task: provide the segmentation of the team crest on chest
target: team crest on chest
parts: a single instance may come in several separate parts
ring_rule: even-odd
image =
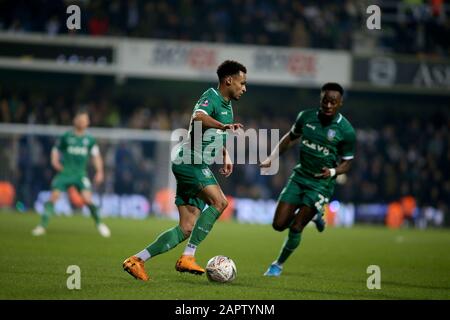
[[[330,141],[332,141],[336,135],[336,131],[332,129],[329,129],[327,133],[327,139]]]

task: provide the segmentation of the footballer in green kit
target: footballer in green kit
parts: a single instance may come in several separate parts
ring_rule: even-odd
[[[215,222],[228,205],[227,200],[224,194],[208,166],[216,157],[222,157],[223,166],[218,172],[226,177],[230,176],[233,170],[233,165],[225,147],[227,130],[235,131],[243,126],[233,122],[233,113],[231,100],[238,100],[246,91],[246,67],[236,61],[226,60],[217,69],[219,84],[217,89],[211,88],[204,92],[196,104],[194,108],[190,123],[188,138],[177,151],[177,155],[172,161],[172,171],[177,181],[177,187],[175,203],[178,209],[180,219],[178,225],[162,233],[145,249],[126,259],[123,263],[123,269],[137,279],[147,281],[149,277],[144,267],[144,263],[151,258],[172,249],[180,243],[189,238],[188,243],[183,253],[176,263],[175,269],[180,272],[188,272],[194,274],[202,274],[206,271],[195,262],[195,252],[200,243],[207,237]]]
[[[354,129],[348,120],[338,112],[343,103],[343,89],[338,83],[327,83],[321,88],[320,109],[309,109],[300,112],[290,132],[284,135],[270,156],[259,165],[263,168],[269,167],[275,158],[300,141],[300,150],[299,161],[279,197],[273,221],[273,228],[278,231],[283,231],[289,228],[289,232],[278,257],[269,267],[264,276],[280,276],[285,262],[295,249],[299,246],[303,229],[312,220],[320,233],[325,229],[325,222],[322,217],[324,205],[328,203],[334,191],[337,176],[345,173],[349,170],[355,151],[356,137]]]
[[[47,229],[50,217],[54,212],[54,205],[59,198],[61,192],[67,191],[70,187],[74,187],[80,192],[83,203],[87,205],[94,220],[97,228],[100,234],[105,237],[110,237],[110,229],[102,222],[98,213],[98,209],[92,201],[91,183],[87,174],[87,165],[92,156],[96,174],[93,181],[97,184],[102,183],[104,178],[103,167],[103,161],[97,144],[94,137],[85,132],[89,124],[89,116],[86,110],[78,110],[74,118],[74,130],[66,132],[58,141],[51,151],[51,163],[53,167],[58,173],[52,181],[51,186],[52,191],[50,200],[45,204],[45,208],[40,223],[32,232],[33,235],[38,236],[44,235]]]

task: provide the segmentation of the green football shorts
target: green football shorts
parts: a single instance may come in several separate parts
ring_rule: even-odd
[[[218,185],[216,178],[207,165],[203,164],[199,165],[179,164],[172,164],[172,171],[174,174],[177,182],[177,186],[175,203],[177,206],[186,205],[191,205],[197,207],[202,211],[206,205],[204,201],[197,197],[197,194],[208,185]]]
[[[52,181],[51,185],[51,189],[54,190],[65,191],[71,186],[75,186],[79,191],[86,190],[91,190],[91,183],[88,177],[84,176],[74,176],[62,173],[60,173],[56,175]]]
[[[290,177],[286,185],[280,194],[278,201],[280,202],[284,202],[300,206],[304,205],[312,208],[316,208],[318,212],[323,213],[324,205],[329,202],[329,198],[318,191],[309,187],[308,188],[309,183],[304,183],[307,181],[303,178],[299,178],[294,172]]]

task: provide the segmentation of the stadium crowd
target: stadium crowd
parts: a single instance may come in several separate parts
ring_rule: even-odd
[[[355,36],[355,32],[370,37],[374,35],[367,33],[365,21],[368,16],[365,9],[373,2],[357,0],[309,0],[301,1],[279,0],[245,1],[233,0],[229,1],[215,0],[170,0],[148,1],[126,0],[100,0],[58,1],[36,0],[31,2],[24,0],[1,0],[0,5],[0,29],[9,32],[39,32],[51,35],[73,33],[66,28],[66,7],[70,4],[78,4],[81,8],[81,29],[75,33],[97,36],[119,36],[216,42],[336,49],[352,49],[359,38]],[[403,0],[401,1],[378,1],[383,13],[383,33],[377,35],[377,46],[382,49],[402,53],[416,53],[449,56],[450,23],[442,0]]]
[[[381,125],[357,127],[357,155],[353,167],[344,183],[337,186],[335,198],[345,202],[364,203],[388,203],[406,195],[413,195],[421,206],[432,206],[441,208],[445,212],[449,213],[450,185],[450,119],[449,114],[444,112],[426,116],[413,113],[402,121],[392,118]],[[91,112],[91,125],[101,127],[169,130],[187,127],[192,111],[191,101],[183,102],[181,108],[168,102],[155,99],[151,105],[123,106],[120,101],[104,99],[88,102],[86,105]],[[108,175],[106,181],[105,190],[120,194],[139,193],[153,197],[156,190],[153,190],[151,181],[157,169],[153,160],[156,145],[150,142],[142,143],[137,142],[120,144],[113,148],[108,144],[101,145],[105,154]],[[70,97],[64,96],[50,98],[40,96],[12,94],[4,95],[0,101],[0,122],[71,125],[74,108],[66,107],[71,104]],[[279,174],[274,176],[261,176],[257,164],[236,165],[234,174],[228,179],[218,178],[226,193],[238,197],[276,199],[296,163],[298,150],[292,150],[282,158]],[[49,165],[48,154],[54,140],[49,138],[40,138],[32,143],[42,143],[37,155],[30,155],[26,144],[30,142],[24,137],[21,142],[18,165],[18,185],[32,184],[34,193],[48,187],[52,177],[52,171]],[[292,124],[292,115],[262,113],[255,111],[239,119],[247,128],[261,129],[280,128],[280,134],[287,132]],[[31,169],[29,159],[34,159]],[[2,152],[6,152],[9,148],[3,148]]]

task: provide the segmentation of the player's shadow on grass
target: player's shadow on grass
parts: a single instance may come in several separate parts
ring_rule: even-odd
[[[409,300],[409,298],[393,295],[384,294],[379,291],[357,291],[353,293],[340,291],[306,289],[295,287],[288,287],[286,286],[282,288],[270,287],[270,290],[286,292],[291,292],[300,295],[299,299],[291,299],[293,300],[297,300],[301,299],[301,295],[302,293],[319,294],[323,296],[330,296],[330,299],[341,299],[348,300],[353,299],[360,300],[364,299],[375,300],[383,299],[396,300]],[[205,288],[218,287],[226,287],[230,286],[235,288],[250,289],[254,289],[258,291],[268,290],[268,287],[263,285],[255,285],[246,283],[239,283],[239,281],[235,281],[231,283],[214,283],[207,280],[206,277],[201,279],[198,277],[192,279],[192,275],[179,275],[176,280],[185,285],[190,284],[196,287],[201,286]],[[261,276],[261,282],[262,284],[266,281],[272,283],[280,279],[277,278],[269,278]],[[291,274],[286,272],[285,276]],[[291,273],[297,275],[299,273]],[[301,274],[305,276],[309,274]],[[284,298],[279,300],[285,300]],[[320,299],[325,299],[321,297]],[[205,281],[198,281],[203,280]]]
[[[350,293],[338,291],[332,291],[326,290],[326,291],[307,289],[302,289],[285,287],[281,289],[279,288],[272,288],[270,289],[288,291],[295,293],[312,293],[329,295],[347,297],[354,299],[379,299],[408,300],[412,298],[410,298],[393,295],[384,294],[379,291],[365,291],[363,288],[363,291],[358,291],[354,293]],[[341,279],[332,277],[322,276],[318,276],[312,273],[308,273],[294,272],[284,272],[283,275],[284,277],[289,276],[302,277],[306,277],[310,279],[317,279],[322,281],[337,282],[348,282],[361,284],[361,283],[365,285],[365,279],[361,280],[355,280]],[[268,280],[272,279],[275,281],[279,278],[269,278]],[[388,282],[382,282],[383,284]],[[263,278],[267,279],[266,277]]]
[[[394,295],[389,295],[381,293],[378,291],[375,292],[373,291],[368,292],[360,291],[352,293],[348,292],[325,290],[317,290],[298,288],[285,287],[281,288],[271,287],[270,290],[277,291],[287,292],[291,292],[299,295],[309,293],[314,294],[318,294],[327,296],[331,296],[330,299],[353,299],[360,300],[364,299],[375,300],[383,299],[396,300],[409,300],[410,298],[403,297]],[[259,286],[251,285],[250,287],[254,289],[263,290],[268,290],[268,286]],[[234,286],[239,286],[244,288],[248,288],[250,286],[243,284],[235,283]],[[278,280],[275,277],[274,281]],[[267,279],[268,282],[272,279]],[[299,300],[297,299],[291,299],[294,300]],[[325,299],[321,297],[320,299]]]
[[[389,285],[401,287],[420,289],[443,290],[450,290],[450,287],[440,286],[435,286],[415,284],[411,284],[402,282],[394,281],[388,281],[382,280],[380,285]],[[351,280],[339,278],[324,277],[312,276],[309,277],[312,278],[324,280],[329,281],[348,282],[362,284],[360,283],[365,283],[366,279],[356,280]],[[396,296],[391,296],[379,293],[379,291],[374,291],[377,297],[384,297],[390,299],[394,299],[407,300],[413,298],[404,298]],[[299,275],[298,273],[294,273],[292,274]],[[373,297],[373,295],[370,296]]]
[[[384,284],[396,286],[411,288],[422,289],[449,290],[450,290],[450,287],[440,286],[425,285],[415,284],[406,283],[402,282],[392,281],[383,281],[382,279],[381,283],[382,285]]]
[[[413,284],[397,281],[387,281],[382,279],[381,281],[381,285],[389,285],[401,287],[420,289],[442,290],[450,290],[450,286],[435,286],[429,285]],[[367,280],[366,279],[356,280],[350,280],[339,278],[324,278],[320,278],[324,280],[347,282],[358,283],[363,283]]]
[[[306,273],[298,272],[286,271],[288,272],[283,272],[282,276],[286,277],[287,276],[303,277],[307,277],[310,278],[314,275],[311,273]]]

